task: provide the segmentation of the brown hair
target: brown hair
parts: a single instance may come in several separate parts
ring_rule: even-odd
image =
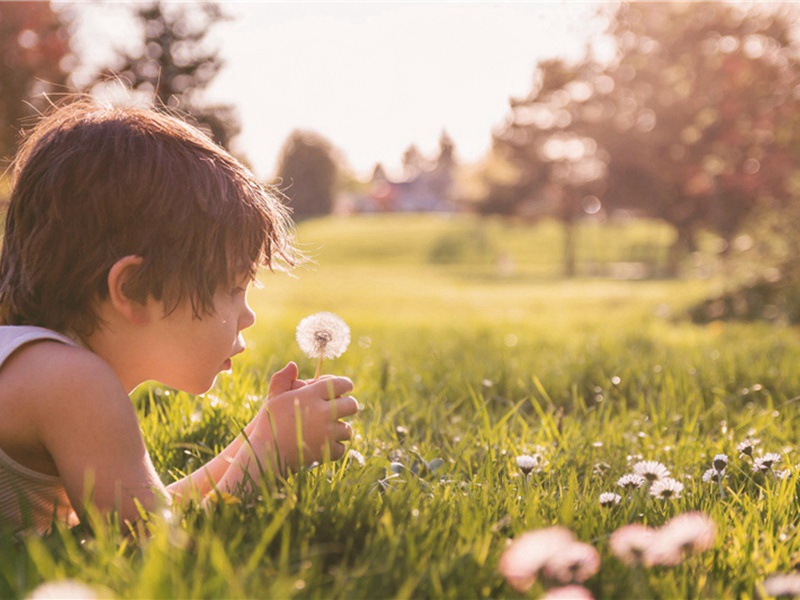
[[[82,100],[56,109],[33,128],[17,155],[0,261],[0,323],[34,325],[75,333],[84,339],[100,324],[95,304],[108,295],[107,276],[112,264],[126,255],[141,255],[143,262],[125,290],[130,297],[143,303],[148,296],[164,302],[167,313],[188,299],[197,318],[213,312],[213,296],[220,285],[231,284],[234,277],[245,272],[254,277],[258,268],[296,262],[287,210],[245,167],[194,127],[173,116],[151,110],[123,108],[102,109]]]

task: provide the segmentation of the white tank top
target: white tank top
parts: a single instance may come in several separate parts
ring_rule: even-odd
[[[29,527],[40,533],[47,531],[54,520],[66,521],[70,526],[78,523],[77,517],[70,504],[64,487],[59,477],[37,472],[22,465],[7,456],[0,446],[0,527],[10,528],[14,531],[19,531]],[[10,355],[27,343],[40,340],[52,340],[75,346],[75,342],[67,336],[45,328],[30,326],[0,326],[0,370]]]

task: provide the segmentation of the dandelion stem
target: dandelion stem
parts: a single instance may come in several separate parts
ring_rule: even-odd
[[[321,373],[322,364],[323,360],[323,353],[320,353],[318,360],[314,377],[314,380],[318,379]]]

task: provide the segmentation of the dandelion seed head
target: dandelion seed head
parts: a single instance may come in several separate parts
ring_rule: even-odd
[[[615,493],[610,492],[600,493],[599,502],[600,506],[605,507],[611,506],[619,504],[621,500],[621,496]]]
[[[350,330],[346,323],[338,316],[329,312],[319,312],[306,317],[299,322],[296,332],[296,339],[302,351],[310,358],[321,358],[330,359],[340,357],[347,349],[350,342]]]
[[[600,558],[596,549],[591,545],[580,542],[573,542],[552,553],[550,557],[546,562],[543,569],[544,575],[550,579],[563,583],[583,582],[598,572],[600,567]]]
[[[633,467],[634,473],[639,475],[652,482],[664,479],[669,477],[670,472],[665,465],[657,461],[639,461]]]
[[[650,488],[650,495],[660,499],[679,499],[684,488],[683,484],[672,478],[667,477],[656,481],[655,480]]]
[[[628,490],[637,489],[641,488],[644,484],[646,480],[640,475],[633,473],[624,475],[618,479],[617,484],[618,486]]]

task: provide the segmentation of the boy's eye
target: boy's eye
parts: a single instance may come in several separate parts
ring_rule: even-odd
[[[230,291],[231,295],[234,296],[241,294],[245,292],[245,288],[241,287],[242,286],[237,286]]]

